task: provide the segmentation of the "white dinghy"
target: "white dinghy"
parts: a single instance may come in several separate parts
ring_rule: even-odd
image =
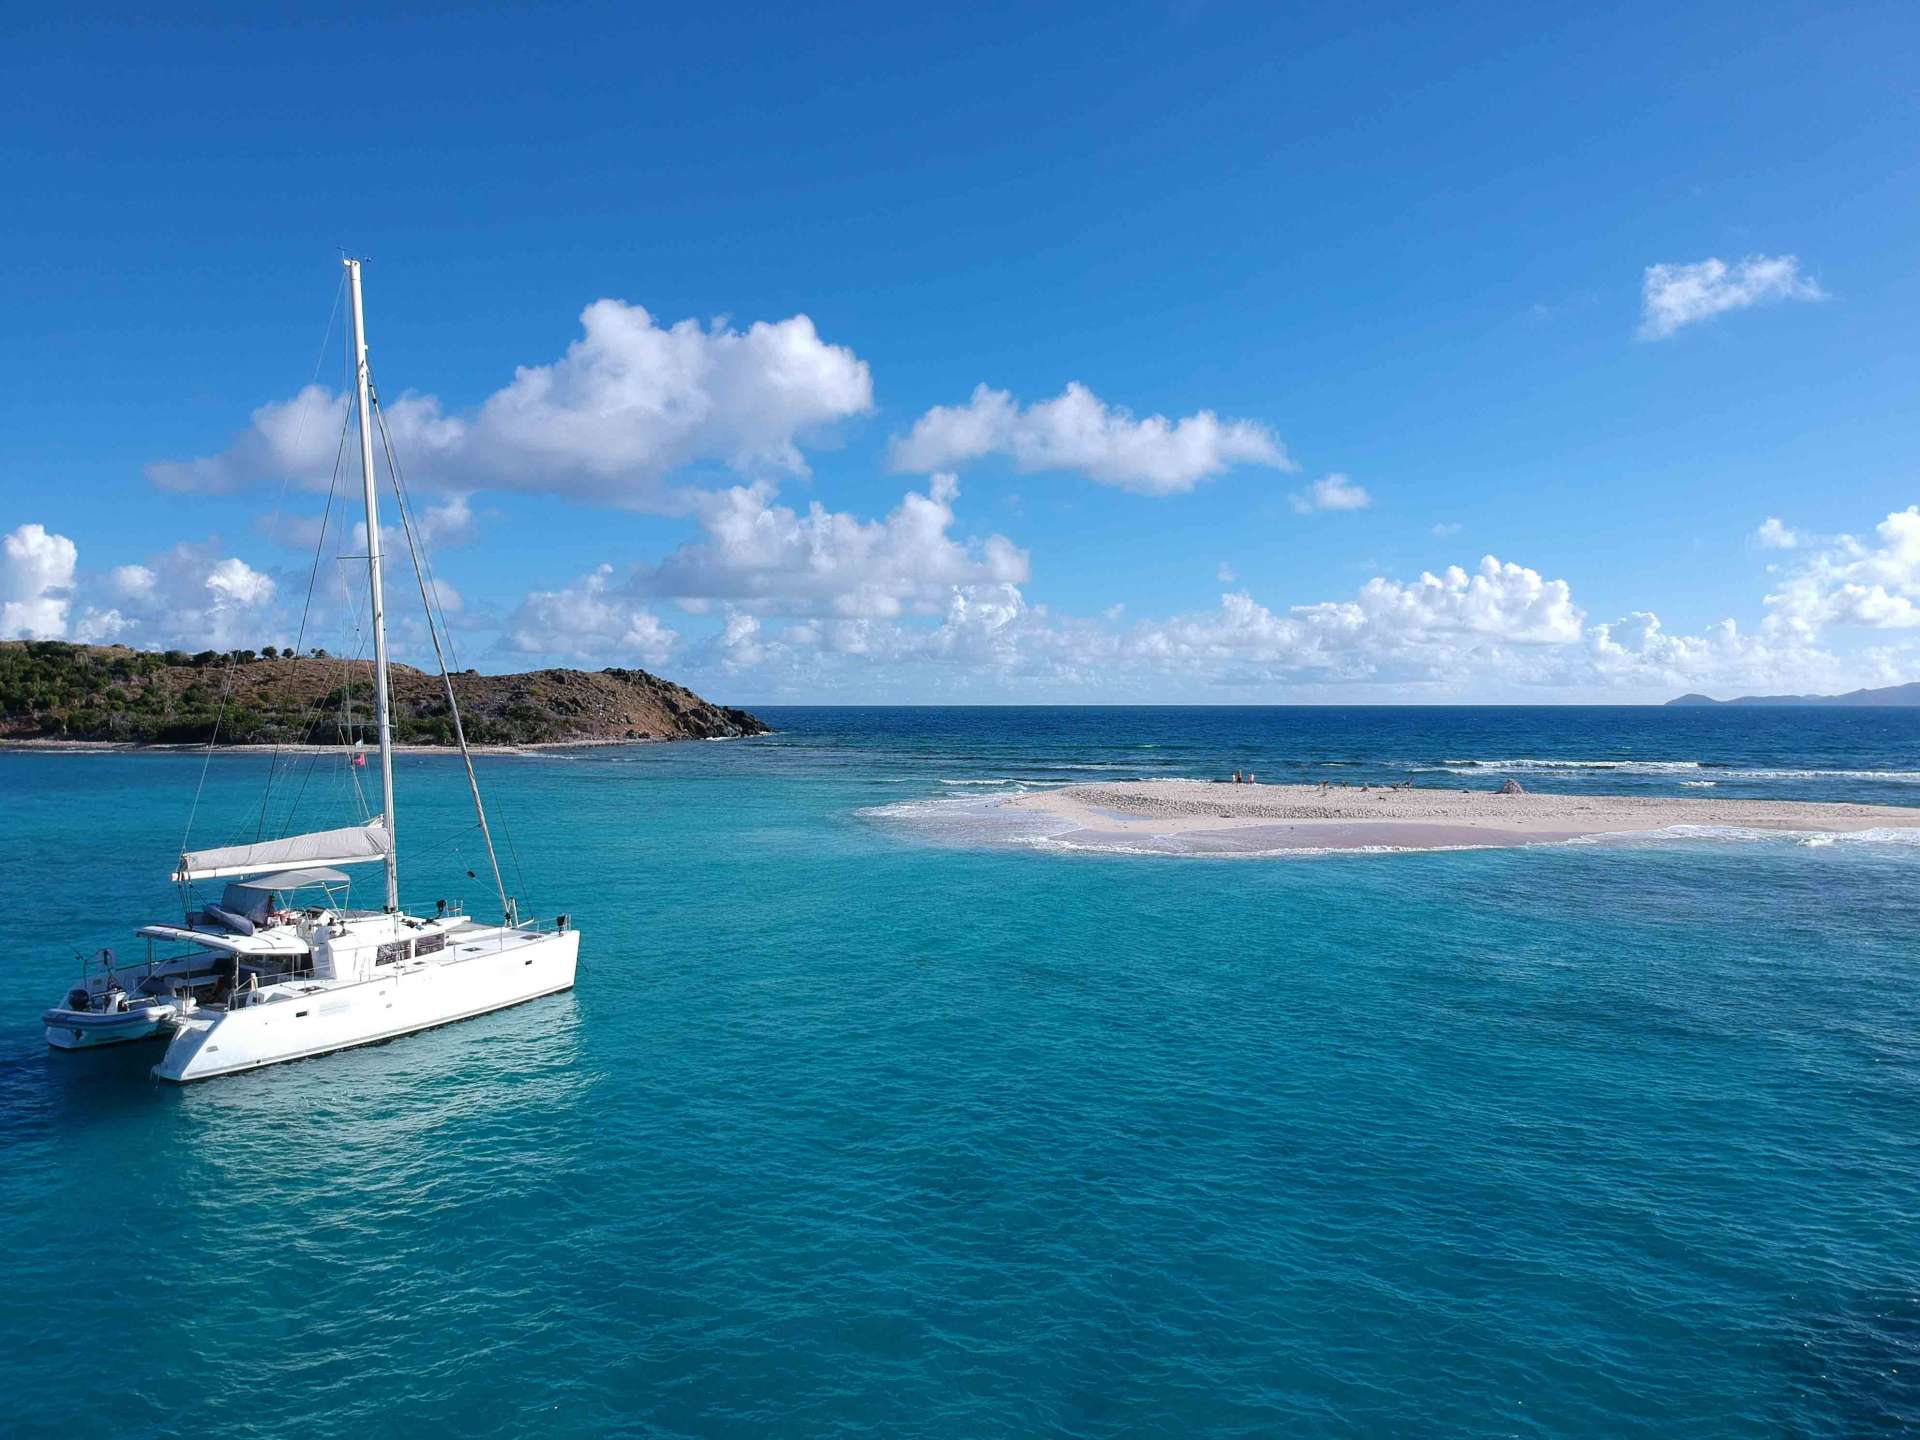
[[[563,991],[574,985],[580,938],[563,914],[552,927],[522,920],[502,880],[417,549],[415,567],[452,722],[502,913],[500,924],[481,924],[441,901],[432,916],[409,915],[400,908],[381,548],[372,424],[379,412],[367,363],[360,261],[345,261],[350,292],[372,625],[374,712],[378,733],[382,810],[365,824],[181,854],[173,879],[189,898],[200,881],[227,880],[220,902],[189,909],[182,924],[151,924],[137,931],[148,943],[147,961],[122,977],[105,954],[45,1019],[49,1044],[71,1050],[164,1036],[169,1043],[153,1073],[164,1081],[197,1081],[389,1039]],[[384,905],[376,910],[349,908],[349,877],[338,868],[373,863],[384,865]],[[396,471],[393,477],[410,546],[414,532]]]
[[[136,988],[130,992],[115,970],[113,951],[103,950],[91,961],[84,961],[81,981],[69,991],[63,1002],[43,1014],[48,1044],[58,1049],[79,1050],[162,1038],[171,1034],[187,1001],[176,992],[171,981],[157,981],[151,965],[133,980]]]

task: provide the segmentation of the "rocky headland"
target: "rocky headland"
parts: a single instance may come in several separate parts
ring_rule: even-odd
[[[296,657],[275,651],[189,654],[46,641],[0,641],[0,741],[137,744],[302,744],[326,746],[366,741],[371,731],[372,677],[370,662],[310,653]],[[714,704],[685,688],[643,670],[544,669],[525,673],[492,675],[467,670],[451,677],[467,738],[472,745],[515,746],[732,738],[768,733],[770,728],[746,710]],[[451,745],[454,731],[441,677],[396,663],[390,667],[395,739],[416,746]]]

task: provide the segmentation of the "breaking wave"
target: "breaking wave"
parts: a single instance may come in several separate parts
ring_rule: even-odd
[[[1785,830],[1729,825],[1683,825],[1670,826],[1662,833],[1679,838],[1723,841],[1788,843],[1810,848],[1821,848],[1837,844],[1857,844],[1920,847],[1920,827],[1878,827],[1856,831],[1840,832],[1809,830]]]
[[[1501,759],[1449,759],[1441,762],[1440,768],[1458,773],[1473,773],[1477,771],[1550,771],[1557,770],[1655,774],[1688,773],[1709,767],[1699,761],[1526,758]]]
[[[1711,773],[1718,779],[1697,783],[1714,784],[1721,780],[1752,781],[1775,780],[1830,779],[1920,784],[1920,770],[1849,769],[1833,768],[1739,768],[1727,764],[1690,760],[1571,759],[1522,757],[1501,759],[1447,759],[1436,767],[1454,774],[1515,771],[1553,771],[1659,775]]]

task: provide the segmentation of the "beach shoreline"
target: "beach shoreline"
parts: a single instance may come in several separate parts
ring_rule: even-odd
[[[1293,850],[1381,849],[1412,850],[1524,846],[1697,827],[1782,832],[1849,833],[1885,829],[1920,829],[1920,807],[1784,800],[1518,793],[1465,789],[1233,784],[1199,781],[1125,781],[1071,786],[1009,798],[1004,807],[1060,822],[1054,841],[1076,847],[1164,849],[1169,853],[1222,854]]]
[[[77,754],[204,754],[209,747],[203,742],[156,743],[28,738],[0,738],[0,753]],[[509,756],[529,755],[558,750],[681,743],[688,740],[750,738],[677,736],[537,741],[506,745],[470,744],[468,748],[475,755]],[[216,753],[244,755],[249,754],[325,755],[352,753],[353,747],[338,745],[247,743],[214,745]],[[461,753],[457,745],[395,743],[391,748],[396,755],[440,755],[456,757]],[[377,746],[370,741],[364,748],[368,754],[377,754]]]

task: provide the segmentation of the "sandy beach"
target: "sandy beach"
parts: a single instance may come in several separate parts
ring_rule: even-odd
[[[69,754],[204,754],[208,747],[204,742],[155,743],[27,738],[23,739],[0,739],[0,754],[9,751]],[[531,756],[550,751],[629,745],[675,743],[680,739],[641,738],[534,741],[512,744],[470,744],[469,749],[476,756]],[[215,751],[222,754],[328,755],[349,753],[349,748],[341,745],[245,743],[215,745]],[[392,748],[396,755],[442,755],[458,758],[459,750],[455,745],[395,743]],[[363,749],[377,758],[377,746],[371,742]]]
[[[1006,806],[1062,821],[1064,838],[1089,845],[1176,849],[1183,853],[1227,853],[1283,849],[1440,848],[1550,843],[1603,835],[1660,832],[1676,826],[1729,827],[1775,831],[1841,833],[1893,828],[1920,828],[1920,808],[1793,801],[1573,795],[1450,789],[1333,788],[1231,784],[1196,781],[1151,781],[1079,785],[1015,797]]]

